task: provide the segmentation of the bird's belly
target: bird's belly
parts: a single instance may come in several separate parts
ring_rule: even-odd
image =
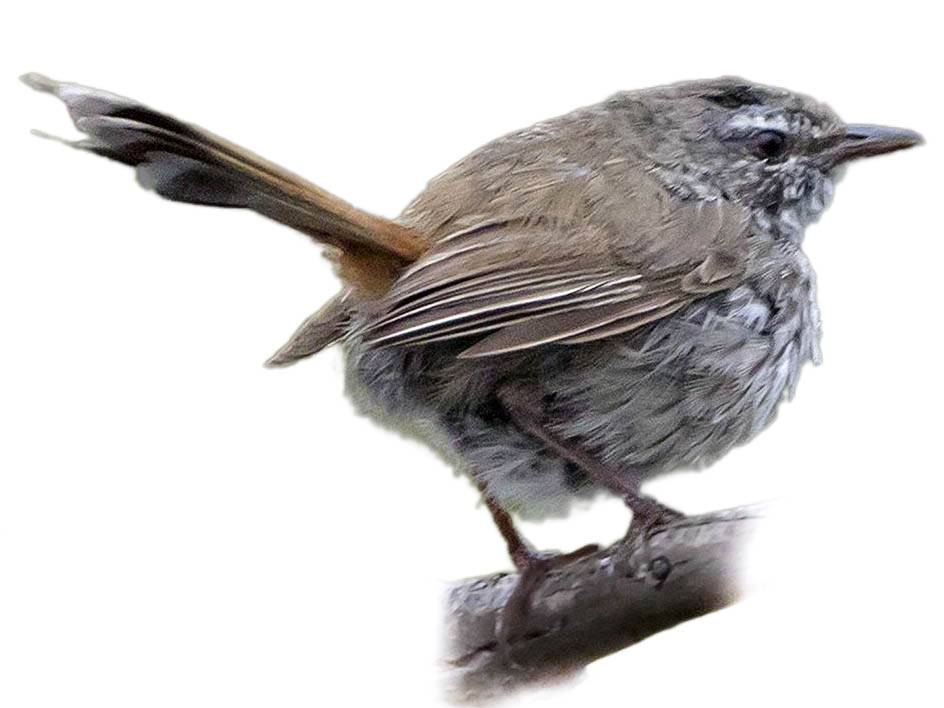
[[[789,297],[777,301],[746,286],[707,298],[632,335],[576,346],[552,347],[529,352],[520,358],[455,359],[455,353],[434,347],[371,349],[350,341],[347,354],[349,392],[365,413],[431,444],[482,485],[508,509],[533,517],[565,512],[574,496],[598,491],[579,469],[556,455],[495,408],[495,393],[502,380],[528,381],[541,388],[549,409],[547,420],[562,435],[618,470],[645,475],[707,464],[756,434],[771,420],[779,402],[793,386],[803,362],[815,357],[818,323],[810,290],[791,288]]]
[[[556,416],[558,432],[583,444],[614,469],[650,475],[681,468],[707,465],[735,446],[752,438],[772,420],[779,403],[792,391],[803,363],[816,357],[817,322],[813,302],[806,292],[793,292],[789,301],[775,302],[747,286],[702,301],[638,335],[602,344],[594,356],[582,359],[555,382],[560,410]]]

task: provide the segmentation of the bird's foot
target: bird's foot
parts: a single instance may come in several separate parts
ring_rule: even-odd
[[[651,497],[640,494],[634,494],[626,497],[626,502],[632,512],[632,519],[626,537],[631,540],[645,540],[653,529],[664,526],[684,518],[684,514],[660,503]]]
[[[519,574],[516,585],[499,613],[496,635],[499,650],[504,653],[510,664],[514,663],[510,658],[511,641],[523,634],[534,594],[548,574],[599,551],[600,547],[596,544],[589,544],[569,553],[539,552],[528,549],[520,549],[511,556]]]

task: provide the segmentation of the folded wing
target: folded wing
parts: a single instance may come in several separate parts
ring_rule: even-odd
[[[741,209],[723,201],[709,202],[680,202],[669,215],[655,214],[632,225],[638,232],[628,236],[598,224],[564,225],[532,221],[490,223],[445,237],[405,272],[384,299],[385,307],[362,331],[366,341],[377,346],[420,344],[467,337],[470,346],[459,356],[477,358],[552,344],[577,344],[623,333],[671,314],[699,298],[737,285],[744,273],[746,218]],[[652,249],[672,257],[652,258]]]

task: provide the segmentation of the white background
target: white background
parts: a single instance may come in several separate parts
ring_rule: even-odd
[[[467,4],[289,5],[271,1],[244,8],[196,3],[9,3],[3,13],[0,74],[3,205],[0,233],[0,706],[190,707],[439,704],[438,641],[440,591],[445,581],[508,567],[502,545],[469,483],[455,478],[432,453],[358,418],[342,394],[340,351],[334,349],[289,370],[265,371],[260,364],[337,286],[325,261],[307,240],[251,214],[167,203],[137,188],[128,169],[28,136],[31,126],[71,135],[62,106],[17,84],[16,75],[30,69],[127,94],[236,140],[373,212],[393,216],[433,175],[476,146],[500,134],[624,89],[730,72],[816,95],[851,121],[901,124],[924,132],[926,147],[852,166],[824,220],[810,230],[806,246],[820,274],[826,364],[804,372],[798,394],[767,433],[705,472],[653,482],[650,491],[683,510],[700,511],[775,497],[786,501],[753,553],[751,585],[766,587],[739,606],[671,630],[590,667],[576,683],[515,697],[521,704],[758,705],[882,702],[931,706],[940,684],[941,304],[942,232],[940,26],[923,3],[671,3]],[[524,526],[538,546],[563,548],[615,539],[628,516],[612,499],[579,511],[566,521]]]

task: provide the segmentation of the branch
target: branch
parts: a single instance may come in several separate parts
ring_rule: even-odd
[[[685,621],[730,605],[739,598],[739,551],[750,538],[764,512],[763,506],[749,506],[688,518],[651,531],[647,539],[624,540],[549,575],[534,595],[524,630],[504,648],[497,647],[495,632],[498,616],[518,577],[504,573],[462,581],[451,587],[447,593],[446,661],[449,689],[455,699],[480,699],[524,685],[568,676],[594,660],[624,648]]]

